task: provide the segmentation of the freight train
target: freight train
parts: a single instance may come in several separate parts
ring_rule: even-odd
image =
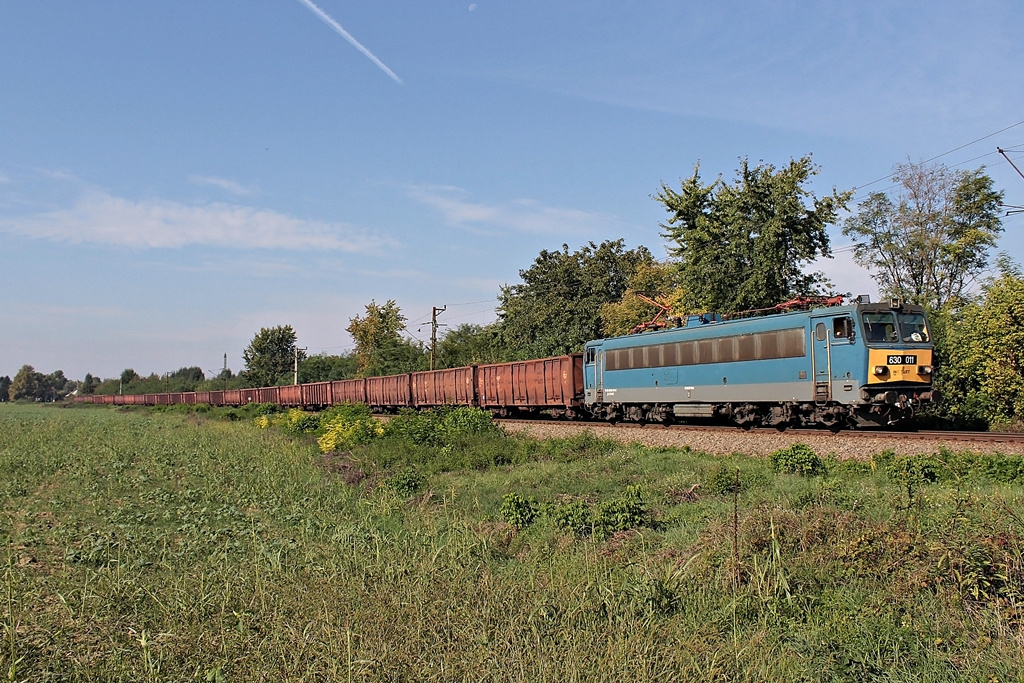
[[[807,309],[726,320],[717,315],[693,315],[652,331],[588,342],[582,354],[355,379],[263,388],[174,393],[76,397],[76,401],[118,405],[203,404],[237,406],[255,402],[316,409],[342,403],[367,403],[376,413],[454,405],[476,406],[503,417],[547,414],[557,418],[645,423],[724,419],[745,426],[823,426],[833,429],[895,423],[937,398],[933,386],[933,347],[924,309],[895,300],[874,304],[862,295],[846,306],[839,298],[817,308],[804,299],[786,303]]]

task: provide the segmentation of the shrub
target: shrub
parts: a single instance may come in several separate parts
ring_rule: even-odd
[[[586,502],[582,500],[578,500],[556,506],[551,513],[553,524],[560,530],[578,535],[586,535],[591,531],[590,510]]]
[[[365,404],[339,404],[331,407],[325,411],[320,415],[322,424],[339,417],[344,417],[350,420],[354,421],[361,418],[368,418],[372,417],[372,410]]]
[[[538,505],[533,498],[528,499],[514,493],[509,493],[504,496],[500,509],[501,516],[509,525],[521,530],[527,527],[535,520],[539,512]]]
[[[368,416],[361,416],[352,418],[343,414],[332,418],[324,424],[323,434],[317,440],[320,450],[325,453],[337,450],[345,449],[369,442],[384,435],[385,431],[383,426],[379,422]]]
[[[398,471],[385,481],[385,484],[399,495],[407,497],[416,493],[421,489],[425,482],[424,478],[417,470],[410,468]]]
[[[618,532],[652,525],[647,507],[642,500],[639,487],[627,486],[625,496],[605,501],[593,508],[584,500],[577,500],[554,507],[549,514],[556,528],[580,536],[591,534],[600,539],[606,538]]]
[[[798,474],[802,476],[816,476],[824,473],[826,468],[823,460],[807,445],[798,443],[782,449],[777,450],[770,455],[769,461],[774,471],[782,473]]]
[[[596,537],[605,538],[616,532],[648,526],[650,521],[647,509],[640,495],[640,488],[635,486],[627,486],[625,496],[598,504],[592,525]]]
[[[455,438],[466,436],[500,432],[500,427],[494,422],[490,413],[481,409],[469,407],[456,407],[452,408],[438,409],[441,417],[441,429],[446,441],[450,443]]]
[[[321,421],[321,416],[313,413],[307,413],[301,410],[292,408],[284,416],[283,414],[280,425],[285,432],[293,434],[300,434],[313,433],[319,430]]]
[[[707,481],[701,486],[702,490],[714,495],[722,495],[742,492],[748,488],[748,483],[745,477],[740,474],[736,469],[718,466],[709,473],[707,477]]]
[[[434,446],[440,445],[438,437],[440,419],[436,412],[420,412],[410,409],[404,409],[397,415],[390,418],[384,426],[384,435],[389,438],[395,438],[407,441],[417,445]]]
[[[431,411],[418,412],[414,410],[405,410],[387,422],[385,429],[386,436],[404,439],[419,445],[438,447],[448,446],[464,438],[478,435],[500,433],[500,429],[493,421],[490,413],[477,408],[465,407],[439,407]]]
[[[886,475],[891,479],[911,486],[938,482],[942,477],[945,469],[941,462],[930,456],[909,456],[895,459],[886,467]]]

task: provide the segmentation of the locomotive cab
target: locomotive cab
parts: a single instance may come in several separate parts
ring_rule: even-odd
[[[886,304],[863,304],[857,307],[866,348],[866,379],[861,388],[861,400],[870,406],[870,415],[909,414],[922,405],[933,400],[932,380],[933,376],[933,344],[924,308],[894,300]]]

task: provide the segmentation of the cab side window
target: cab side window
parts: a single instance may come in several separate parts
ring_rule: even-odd
[[[847,317],[841,317],[833,319],[833,339],[847,339],[852,340],[853,336],[853,323],[851,318]]]

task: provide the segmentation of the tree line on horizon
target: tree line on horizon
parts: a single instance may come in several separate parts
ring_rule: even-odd
[[[1020,267],[1004,254],[992,260],[991,253],[1002,230],[1002,196],[982,167],[972,172],[909,162],[895,165],[892,189],[869,193],[843,222],[839,218],[853,200],[853,190],[817,196],[807,187],[819,170],[808,155],[781,167],[742,160],[733,180],[702,180],[699,164],[677,190],[663,183],[654,197],[669,214],[660,227],[670,258],[659,262],[644,245],[629,250],[621,239],[541,251],[530,267],[519,271],[520,282],[499,288],[496,322],[488,325],[465,324],[452,328],[438,340],[434,364],[440,368],[553,356],[581,351],[587,340],[624,334],[660,313],[671,316],[710,312],[727,313],[768,308],[796,296],[841,294],[823,273],[806,271],[815,258],[832,256],[827,227],[837,224],[852,242],[854,260],[872,274],[882,295],[920,304],[929,311],[936,350],[936,383],[944,397],[935,415],[966,425],[1020,425],[1024,407],[1024,283]],[[347,326],[356,348],[342,355],[305,355],[290,324],[260,329],[242,355],[246,368],[236,375],[228,369],[209,379],[198,366],[143,378],[129,367],[120,377],[102,380],[88,375],[80,382],[50,380],[27,365],[12,380],[0,377],[0,398],[52,400],[62,392],[111,394],[227,389],[292,383],[297,358],[299,383],[428,370],[431,350],[405,333],[407,320],[394,299],[379,305],[374,299]]]

